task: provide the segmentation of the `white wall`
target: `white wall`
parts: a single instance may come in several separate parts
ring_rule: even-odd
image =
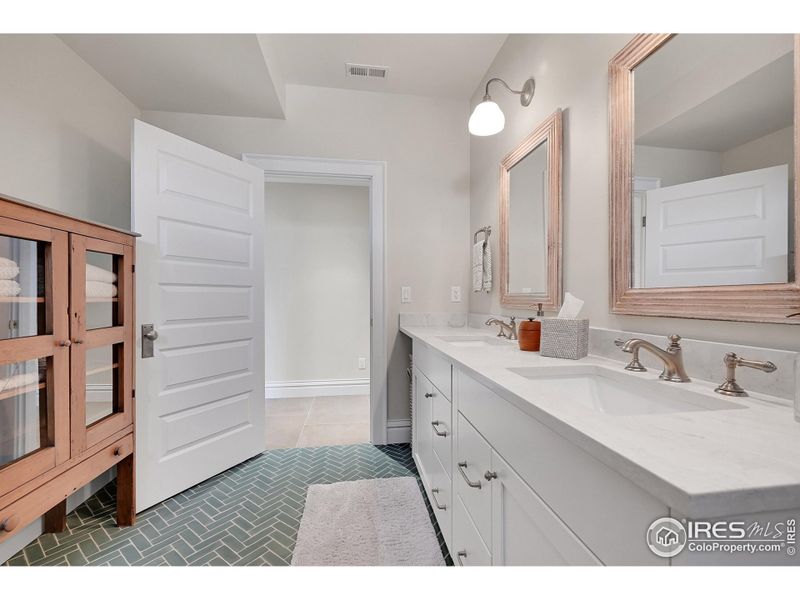
[[[661,187],[666,187],[721,176],[722,172],[722,154],[717,152],[699,150],[668,148],[640,145],[636,145],[634,149],[634,175],[640,177],[659,177],[661,181]]]
[[[266,382],[342,380],[369,378],[369,370],[358,370],[358,356],[369,358],[370,342],[370,272],[369,187],[289,183],[267,183],[266,188],[265,277],[266,287]]]
[[[77,217],[86,218],[121,227],[130,225],[130,144],[131,120],[141,114],[136,107],[54,35],[0,35],[0,79],[3,83],[0,104],[0,193],[59,210]]]
[[[506,128],[502,133],[486,138],[471,137],[470,146],[470,219],[472,228],[489,224],[498,227],[498,165],[503,156],[558,106],[564,109],[564,275],[565,289],[586,300],[585,312],[594,326],[665,335],[674,332],[693,338],[796,350],[800,329],[790,325],[738,323],[677,319],[613,316],[609,311],[608,186],[608,128],[607,71],[609,59],[630,40],[631,35],[511,35],[473,94],[472,106],[481,99],[486,79],[491,76],[503,77],[513,86],[533,75],[538,83],[531,107],[521,108],[517,97],[500,91],[492,97],[506,113]],[[501,308],[496,290],[489,294],[470,294],[470,311],[480,313],[530,315],[534,313]],[[497,236],[491,236],[496,251]]]
[[[72,215],[127,228],[130,222],[130,142],[131,120],[140,114],[137,108],[54,35],[0,35],[0,81],[4,82],[0,96],[0,193],[52,208]],[[0,563],[41,533],[41,523],[36,521],[0,546]],[[72,509],[111,479],[112,471],[103,475],[71,497],[68,506]]]
[[[286,90],[286,120],[210,116],[144,111],[143,120],[238,158],[242,152],[387,161],[386,201],[387,281],[387,342],[389,357],[389,419],[408,419],[408,380],[405,372],[410,345],[405,336],[398,336],[398,312],[466,312],[467,303],[450,303],[450,286],[459,285],[466,291],[469,282],[468,203],[469,186],[467,118],[467,102],[407,95],[386,94],[289,85]],[[400,286],[412,286],[412,304],[399,305]]]

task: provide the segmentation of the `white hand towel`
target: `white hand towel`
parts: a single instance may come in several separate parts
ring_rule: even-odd
[[[483,279],[484,241],[473,244],[472,255],[472,287],[474,292],[478,292],[482,290],[483,284]]]
[[[92,281],[110,283],[115,283],[117,280],[117,275],[112,272],[90,264],[86,264],[86,281]]]
[[[112,298],[117,296],[117,288],[114,284],[110,283],[95,281],[86,281],[86,296],[94,298]]]
[[[17,281],[11,280],[0,280],[0,296],[5,297],[9,297],[18,296],[21,292],[21,287]]]
[[[19,268],[18,264],[14,261],[10,259],[4,257],[0,257],[0,280],[10,280],[16,277],[19,273]]]
[[[483,291],[489,293],[492,289],[492,261],[491,248],[489,243],[485,241],[483,251],[483,274],[482,285]]]

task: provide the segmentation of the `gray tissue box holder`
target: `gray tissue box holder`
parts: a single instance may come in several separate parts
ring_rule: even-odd
[[[576,360],[588,356],[589,319],[568,319],[546,318],[541,320],[541,339],[540,356]]]

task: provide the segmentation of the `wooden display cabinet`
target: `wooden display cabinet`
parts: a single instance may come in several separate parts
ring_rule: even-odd
[[[135,521],[134,488],[134,282],[135,234],[68,216],[0,195],[0,543],[43,514],[45,532],[63,531],[66,523],[66,497],[113,466],[117,466],[117,523],[131,526]]]

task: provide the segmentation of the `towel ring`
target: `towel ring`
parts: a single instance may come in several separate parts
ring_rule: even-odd
[[[479,234],[484,233],[484,243],[487,243],[490,235],[491,235],[491,226],[485,226],[476,231],[473,236],[473,244],[477,243],[478,239],[477,239]]]

